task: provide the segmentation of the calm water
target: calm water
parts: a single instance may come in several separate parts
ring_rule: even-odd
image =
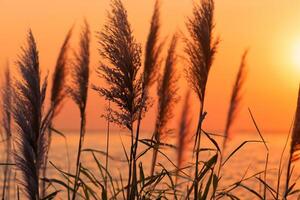
[[[222,175],[222,187],[225,187],[239,180],[243,177],[248,177],[259,171],[263,171],[265,167],[266,151],[264,145],[261,143],[249,143],[244,146],[235,156],[231,158],[225,166]],[[78,143],[78,133],[74,132],[67,132],[67,141],[60,136],[54,134],[50,154],[50,161],[54,163],[57,167],[66,171],[68,170],[68,156],[70,163],[75,163]],[[117,178],[121,172],[123,178],[126,178],[127,171],[125,162],[121,162],[126,159],[122,146],[122,142],[124,144],[126,149],[129,150],[130,139],[129,135],[123,132],[119,133],[115,132],[110,135],[110,154],[116,161],[110,160],[109,163],[111,173]],[[267,179],[275,188],[278,167],[281,153],[286,139],[286,134],[263,134],[270,150],[268,170],[269,170]],[[87,132],[84,143],[84,148],[101,150],[105,151],[106,141],[106,135],[102,132]],[[245,140],[261,140],[257,134],[246,133],[242,133],[237,135],[229,141],[227,150],[225,153],[225,157]],[[99,173],[90,152],[82,152],[82,159],[84,166],[94,171],[98,177]],[[142,160],[145,172],[149,172],[151,157],[152,153],[148,153]],[[260,186],[257,181],[250,180],[245,182],[245,184],[258,191],[260,190]],[[164,152],[176,163],[176,151],[173,149],[164,149]],[[236,191],[242,199],[256,199],[252,196],[249,196],[248,193],[241,189]],[[61,178],[57,170],[50,166],[48,176],[53,177]],[[160,157],[159,162],[167,166],[171,164],[165,159]],[[176,144],[176,139],[168,139],[169,144],[170,143]],[[102,162],[104,163],[104,155],[97,154]],[[201,156],[203,158],[214,154],[211,152]],[[210,146],[208,141],[203,141],[203,146]],[[299,171],[296,167],[296,173],[293,177],[297,177]],[[74,165],[71,164],[70,170],[74,172]],[[185,162],[188,162],[190,156],[188,154]],[[146,147],[140,144],[139,148],[142,149]],[[68,152],[67,154],[66,141],[68,148]]]

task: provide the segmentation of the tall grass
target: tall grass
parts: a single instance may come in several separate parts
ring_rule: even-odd
[[[121,0],[112,0],[108,18],[101,32],[97,33],[100,46],[101,63],[96,72],[105,82],[105,86],[96,86],[92,88],[109,102],[106,117],[107,125],[106,151],[82,148],[84,143],[89,80],[90,56],[90,29],[86,20],[81,31],[78,50],[74,54],[71,70],[72,83],[68,84],[66,79],[72,29],[68,33],[60,50],[53,75],[49,111],[43,112],[47,83],[47,79],[42,80],[40,73],[39,56],[36,44],[32,32],[28,32],[27,43],[17,61],[19,72],[13,83],[9,70],[6,71],[2,93],[3,128],[7,139],[12,137],[10,113],[12,114],[16,129],[16,136],[14,156],[20,182],[22,188],[15,191],[17,199],[24,198],[35,200],[42,199],[66,199],[60,196],[61,191],[68,190],[68,199],[177,199],[243,199],[244,197],[235,194],[236,189],[241,189],[246,194],[253,195],[259,199],[266,199],[270,196],[275,199],[291,197],[300,193],[296,188],[296,182],[290,183],[295,161],[299,159],[300,89],[287,169],[285,194],[279,195],[282,155],[279,166],[277,189],[267,181],[269,149],[250,110],[249,114],[262,140],[244,141],[223,160],[223,153],[232,134],[232,128],[239,110],[245,76],[247,51],[243,54],[231,96],[223,140],[220,144],[216,139],[219,135],[204,130],[202,125],[206,114],[204,107],[207,82],[219,41],[214,38],[214,0],[202,0],[200,4],[195,4],[192,17],[186,22],[189,35],[185,41],[185,51],[188,60],[187,79],[197,96],[200,106],[196,133],[194,139],[191,130],[193,104],[190,100],[190,91],[185,96],[180,121],[176,136],[176,145],[162,142],[172,133],[168,123],[174,116],[175,106],[179,99],[177,82],[179,77],[176,70],[178,56],[176,50],[178,39],[177,34],[172,38],[165,58],[161,57],[163,44],[160,40],[160,3],[156,0],[151,20],[150,28],[145,47],[144,62],[142,63],[142,45],[136,41],[124,6]],[[62,177],[63,181],[53,176],[46,177],[46,170],[51,139],[51,131],[64,135],[52,127],[55,116],[59,113],[63,100],[69,94],[80,110],[80,133],[74,174],[57,166],[53,162],[49,162]],[[221,188],[219,175],[222,168],[246,143],[264,143],[267,153],[264,170],[247,176],[247,170],[240,179]],[[122,143],[128,167],[128,180],[123,179],[123,170],[117,178],[111,173],[113,166],[108,160],[120,161],[109,153],[111,123],[115,123],[130,132],[130,143],[129,156],[125,147]],[[150,88],[157,81],[158,85],[157,90],[158,102],[157,115],[152,139],[140,139],[140,130],[143,118],[151,106]],[[14,161],[9,155],[13,144],[6,141],[6,161],[4,165],[4,183],[2,199],[9,199],[9,164]],[[91,169],[82,162],[82,152],[90,152],[96,167]],[[256,181],[264,187],[263,194],[244,183],[248,180]],[[167,148],[176,148],[176,161],[161,149],[162,144]],[[152,152],[152,162],[138,162],[140,158],[148,161],[147,152]],[[187,156],[192,142],[194,142],[192,159],[188,160]],[[201,144],[201,134],[208,138],[209,146]],[[54,191],[46,195],[46,182]],[[138,152],[138,144],[146,145],[146,149]],[[98,158],[98,154],[105,156],[105,164]],[[149,163],[150,173],[145,173],[145,167]],[[160,162],[161,155],[168,163]],[[164,68],[160,74],[160,67],[164,63]],[[20,194],[24,190],[25,198]],[[237,171],[230,171],[235,175]],[[73,191],[72,198],[69,191]]]
[[[44,162],[44,157],[48,147],[46,131],[47,131],[49,123],[49,115],[43,116],[43,108],[47,84],[47,79],[44,79],[43,84],[41,81],[38,51],[34,37],[30,29],[27,36],[27,43],[26,47],[23,47],[17,63],[20,74],[14,84],[12,113],[15,123],[17,134],[15,143],[16,147],[15,158],[16,166],[21,175],[20,182],[28,199],[35,200],[40,199],[39,182],[40,184],[39,177],[40,171]]]
[[[52,137],[52,133],[51,128],[53,124],[53,120],[58,113],[59,113],[61,106],[62,103],[67,94],[66,75],[67,75],[68,55],[69,48],[70,44],[69,43],[72,33],[73,28],[71,28],[67,34],[63,43],[60,50],[56,63],[52,78],[51,99],[51,108],[53,111],[50,117],[50,123],[48,133],[48,138],[47,140],[48,144],[48,148],[45,155],[43,174],[42,174],[45,179],[46,175],[48,161],[48,156],[51,145]],[[46,189],[45,184],[47,183],[43,181],[41,189],[42,193],[42,197],[45,197],[46,193]]]
[[[163,44],[159,42],[159,36],[161,27],[160,22],[160,14],[159,1],[157,0],[155,3],[154,9],[151,21],[151,24],[146,44],[145,53],[145,58],[143,75],[142,92],[141,97],[142,95],[142,107],[139,112],[139,116],[137,124],[136,137],[134,157],[136,157],[136,155],[138,144],[140,128],[143,112],[147,110],[149,106],[148,104],[149,98],[149,91],[150,87],[154,84],[157,79],[157,75],[160,68],[161,62],[160,54],[162,50]],[[155,163],[152,162],[151,175],[153,175]],[[135,162],[135,169],[136,167],[136,160]]]
[[[12,90],[11,75],[9,66],[8,63],[5,69],[4,78],[4,80],[1,94],[2,96],[2,123],[4,131],[5,149],[6,157],[6,161],[4,161],[8,164],[12,162],[11,154],[12,152],[12,141],[11,120],[11,112],[12,100],[11,98]],[[4,171],[4,176],[2,192],[2,199],[9,199],[10,197],[10,180],[12,171],[11,166],[7,165],[6,164]]]
[[[177,101],[178,101],[178,97],[177,93],[178,89],[177,82],[178,78],[176,74],[176,58],[177,60],[175,49],[176,51],[177,40],[177,36],[173,36],[170,46],[168,50],[168,54],[165,62],[165,66],[163,74],[159,80],[157,92],[158,96],[158,111],[154,133],[153,137],[155,142],[155,146],[153,149],[153,153],[151,167],[151,175],[153,175],[157,159],[158,150],[160,145],[161,140],[167,136],[171,130],[167,128],[168,123],[173,117],[173,113],[174,107]]]
[[[242,57],[238,72],[236,78],[233,88],[232,95],[231,94],[230,104],[227,115],[227,119],[225,127],[224,136],[222,147],[223,151],[225,150],[228,139],[230,136],[232,126],[234,122],[239,111],[241,97],[242,95],[242,88],[244,84],[246,74],[245,70],[246,66],[246,60],[248,52],[249,51],[245,51]]]
[[[80,111],[80,118],[81,122],[80,127],[80,136],[79,140],[77,156],[76,161],[76,167],[74,185],[72,199],[73,200],[76,198],[77,191],[79,188],[79,181],[81,162],[81,152],[85,134],[86,116],[86,107],[88,94],[89,74],[90,52],[90,30],[87,21],[84,21],[84,25],[82,28],[80,36],[79,50],[75,54],[75,59],[73,63],[72,69],[72,73],[73,83],[71,86],[69,91],[72,98],[78,107]]]
[[[193,10],[193,16],[189,19],[187,23],[187,27],[190,37],[186,41],[186,46],[185,51],[187,55],[189,63],[187,70],[187,78],[198,97],[200,104],[200,109],[198,123],[198,128],[197,126],[194,148],[196,157],[195,164],[194,189],[194,200],[199,198],[198,194],[199,186],[198,182],[199,170],[198,171],[200,149],[202,124],[205,117],[204,107],[206,86],[210,69],[212,65],[219,41],[219,40],[213,38],[214,24],[214,0],[203,0],[200,5],[195,4]]]
[[[192,122],[191,113],[191,107],[190,96],[191,94],[189,90],[186,94],[181,114],[179,130],[178,129],[177,144],[177,163],[178,173],[176,177],[176,181],[178,177],[180,172],[180,171],[183,166],[183,164],[186,159],[186,154],[190,144],[192,138],[191,131],[191,120]]]
[[[105,80],[108,85],[108,88],[100,87],[94,87],[94,89],[98,91],[101,96],[103,96],[112,103],[116,104],[119,109],[115,110],[114,108],[112,111],[111,120],[115,123],[129,130],[131,134],[131,147],[130,152],[127,191],[127,198],[133,199],[135,198],[136,190],[134,182],[137,176],[133,175],[134,165],[134,156],[135,152],[134,139],[134,122],[139,118],[139,111],[142,105],[141,93],[142,83],[142,79],[139,75],[139,71],[141,67],[141,46],[134,38],[131,27],[128,20],[127,13],[121,1],[119,0],[113,0],[111,6],[111,13],[108,14],[108,19],[104,28],[99,34],[99,42],[101,46],[100,53],[103,58],[108,61],[109,65],[102,64],[98,69],[98,74]]]
[[[285,195],[284,197],[287,198],[287,197],[293,188],[294,187],[293,184],[291,188],[290,184],[289,186],[291,177],[293,171],[293,167],[292,166],[295,161],[299,160],[300,156],[299,154],[300,146],[300,86],[299,89],[297,105],[294,123],[291,139],[290,149],[288,162],[286,178]]]

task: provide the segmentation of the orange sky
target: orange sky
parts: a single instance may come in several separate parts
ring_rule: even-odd
[[[210,76],[207,90],[206,107],[208,114],[205,124],[206,129],[222,131],[224,126],[231,90],[242,52],[245,48],[249,47],[250,51],[248,59],[248,75],[244,93],[243,105],[235,126],[235,130],[254,130],[246,107],[251,108],[261,129],[265,131],[288,131],[293,117],[300,74],[300,46],[300,1],[294,0],[216,0],[216,35],[220,35],[221,43]],[[3,67],[8,57],[13,68],[21,46],[25,41],[26,31],[31,27],[37,41],[40,53],[40,63],[44,72],[53,68],[59,48],[69,28],[74,24],[78,30],[84,16],[90,24],[93,35],[102,28],[109,5],[109,0],[54,0],[48,1],[28,0],[24,1],[14,0],[0,0],[0,63]],[[162,38],[169,37],[177,30],[185,32],[184,22],[191,13],[192,0],[162,0]],[[148,31],[154,0],[123,0],[128,11],[128,15],[138,41],[144,43]],[[104,122],[100,117],[106,103],[94,92],[90,90],[87,112],[87,129],[105,129]],[[68,101],[56,121],[56,127],[63,129],[77,129],[79,124],[78,110],[72,102]],[[93,36],[91,49],[91,83],[99,83],[94,71],[98,64],[100,59],[97,52],[97,40]],[[151,130],[153,126],[153,120],[156,112],[151,112],[143,126],[145,130]],[[75,47],[78,34],[76,30],[72,41]],[[180,84],[181,88],[185,88],[186,84],[182,78]],[[179,71],[185,67],[181,61],[178,65]],[[174,125],[179,119],[173,119]],[[195,108],[198,103],[195,98]]]

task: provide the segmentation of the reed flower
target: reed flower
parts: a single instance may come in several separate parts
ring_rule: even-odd
[[[292,157],[291,162],[293,162],[297,161],[300,157],[300,152],[299,154],[300,146],[300,88],[299,90],[298,101],[297,106],[295,118],[293,131],[292,134],[291,147],[291,151]]]
[[[248,51],[245,51],[242,57],[238,72],[233,89],[231,97],[230,104],[227,116],[227,118],[224,135],[223,146],[223,151],[226,147],[226,145],[228,138],[230,135],[231,128],[235,120],[239,110],[241,97],[242,88],[244,84],[246,74],[245,72],[247,53],[248,55]]]
[[[152,14],[151,24],[146,44],[145,53],[145,58],[143,76],[143,93],[144,101],[147,102],[148,96],[148,89],[153,85],[156,80],[158,72],[159,71],[161,62],[160,57],[162,49],[163,44],[159,42],[160,24],[160,16],[159,1],[157,0],[155,3],[153,15]]]
[[[153,150],[153,159],[151,165],[151,174],[153,174],[155,167],[159,145],[160,141],[170,133],[170,129],[167,127],[168,123],[173,117],[173,113],[174,107],[178,101],[178,97],[177,93],[178,89],[177,84],[178,77],[176,76],[176,72],[175,67],[177,58],[175,53],[177,41],[177,37],[173,36],[170,46],[168,50],[168,54],[166,59],[164,71],[162,76],[159,80],[158,89],[158,114],[156,120],[155,131],[153,137],[156,143],[156,147]]]
[[[49,115],[43,116],[43,108],[47,85],[47,80],[45,79],[41,84],[38,50],[32,33],[30,30],[27,37],[27,46],[22,49],[22,53],[19,57],[17,63],[20,73],[20,78],[18,78],[14,84],[12,113],[15,123],[17,133],[16,140],[16,145],[15,160],[17,169],[20,171],[22,177],[20,181],[23,186],[25,194],[29,199],[36,200],[40,199],[39,188],[39,172],[43,164],[45,153],[47,150],[47,142],[46,133],[49,123]]]
[[[53,119],[59,112],[63,101],[67,94],[66,78],[68,61],[68,54],[70,46],[70,40],[72,33],[73,28],[71,28],[67,34],[64,41],[62,45],[58,56],[53,74],[51,93],[51,107],[50,126],[49,126],[51,129]],[[46,177],[47,166],[49,150],[50,148],[52,136],[52,131],[48,129],[48,140],[47,138],[48,145],[48,149],[45,155],[44,167],[43,172],[43,177]],[[45,182],[43,182],[41,189],[43,198],[45,195]]]
[[[147,110],[150,105],[149,89],[154,83],[157,79],[157,75],[160,68],[161,63],[160,56],[162,50],[163,44],[159,42],[160,24],[160,16],[159,1],[157,0],[155,3],[154,9],[151,21],[151,25],[146,44],[145,53],[145,58],[142,85],[142,92],[141,97],[142,101],[141,103],[142,105],[139,111],[139,115],[137,123],[136,135],[134,148],[133,155],[133,160],[134,162],[133,167],[134,175],[133,179],[136,183],[136,175],[137,177],[136,168],[136,155],[138,147],[138,143],[139,139],[141,122],[143,115]]]
[[[300,85],[298,95],[297,105],[295,117],[292,134],[291,139],[290,151],[290,155],[288,161],[287,172],[286,179],[285,198],[287,197],[289,189],[289,183],[291,178],[292,172],[291,168],[293,163],[300,159],[300,152],[299,154],[300,148]]]
[[[73,63],[72,64],[72,84],[70,88],[69,89],[70,94],[73,100],[77,105],[79,107],[80,113],[83,116],[85,113],[85,111],[87,100],[88,91],[89,77],[90,47],[90,30],[87,21],[84,21],[84,24],[80,37],[79,52],[74,55],[75,59]],[[59,95],[52,95],[52,102],[56,103],[58,102],[59,103],[63,95],[62,90],[57,90],[60,92]],[[61,83],[60,86],[58,87],[61,87]]]
[[[51,104],[54,109],[54,117],[58,112],[61,104],[67,94],[66,80],[68,61],[68,54],[70,47],[70,39],[72,35],[73,28],[71,28],[67,34],[62,45],[56,62],[55,69],[53,73],[52,85],[51,94]]]
[[[187,27],[190,37],[189,39],[186,39],[186,44],[185,51],[188,57],[188,66],[186,71],[187,73],[187,79],[193,89],[198,96],[200,103],[200,108],[199,117],[194,146],[194,148],[196,155],[195,167],[194,188],[194,198],[198,200],[198,173],[199,155],[201,136],[202,123],[204,119],[205,115],[204,108],[204,103],[206,86],[210,70],[212,65],[219,41],[219,39],[213,39],[214,23],[214,0],[202,0],[200,5],[194,5],[193,13],[193,17],[188,19]]]
[[[98,75],[104,79],[108,85],[108,88],[94,86],[94,89],[107,100],[117,105],[119,109],[113,109],[111,118],[113,122],[132,131],[134,121],[136,121],[141,102],[141,78],[137,76],[141,66],[141,46],[134,38],[131,27],[128,21],[127,13],[121,1],[119,0],[113,0],[111,5],[112,9],[108,15],[108,19],[103,30],[98,34],[100,46],[101,44],[100,54],[108,63],[107,65],[102,62],[97,71]]]
[[[116,105],[119,109],[112,109],[110,120],[120,126],[128,129],[131,133],[131,143],[128,180],[127,199],[130,195],[130,189],[133,166],[134,143],[133,127],[134,123],[139,117],[139,111],[142,107],[142,77],[138,74],[141,67],[141,46],[135,39],[128,19],[127,12],[121,0],[112,0],[111,7],[111,13],[108,14],[108,19],[103,29],[99,34],[100,54],[108,64],[101,63],[97,70],[98,75],[106,81],[108,87],[100,87],[94,86],[94,89],[107,100]]]
[[[215,27],[213,19],[214,9],[214,0],[202,0],[200,5],[194,5],[193,13],[193,17],[188,19],[187,26],[188,31],[190,35],[190,39],[186,39],[186,46],[185,51],[188,57],[189,64],[187,68],[187,78],[196,94],[198,95],[201,104],[204,104],[204,99],[206,87],[207,82],[210,69],[213,63],[214,57],[219,43],[219,39],[214,40],[213,35],[214,27]]]
[[[185,154],[189,146],[191,139],[191,111],[190,96],[190,92],[189,90],[186,94],[182,110],[181,114],[180,123],[177,140],[177,164],[178,170],[180,170],[185,159]]]
[[[81,163],[80,164],[81,151],[84,140],[85,132],[86,116],[85,109],[86,111],[87,98],[88,94],[89,74],[90,52],[90,29],[87,21],[84,21],[84,25],[80,35],[79,52],[76,52],[74,56],[75,58],[72,68],[72,78],[73,83],[69,89],[70,94],[73,100],[77,105],[80,111],[81,124],[80,125],[80,137],[79,141],[78,148],[76,163],[76,167],[74,187],[73,190],[74,190],[72,198],[74,200],[76,197],[77,190],[79,189],[79,183],[78,183],[80,171],[80,167]]]

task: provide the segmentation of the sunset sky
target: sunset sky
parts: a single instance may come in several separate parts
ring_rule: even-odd
[[[209,78],[205,108],[208,113],[204,126],[208,130],[222,131],[224,128],[231,91],[242,53],[246,48],[250,49],[247,64],[247,79],[243,93],[242,108],[235,124],[235,130],[255,130],[246,108],[251,109],[262,131],[277,131],[286,133],[289,129],[294,114],[300,76],[300,0],[216,0],[215,35],[220,37],[221,41]],[[91,27],[92,33],[91,58],[91,77],[90,82],[96,84],[102,83],[95,74],[95,70],[101,60],[98,54],[96,32],[101,30],[105,21],[107,13],[110,9],[109,0],[54,0],[48,1],[28,0],[24,1],[16,0],[0,0],[0,65],[4,67],[8,58],[11,67],[15,68],[15,62],[22,46],[25,42],[27,30],[31,28],[35,36],[40,54],[40,59],[43,75],[49,70],[51,75],[61,44],[70,26],[75,25],[72,46],[76,47],[78,36],[78,32],[85,16]],[[176,31],[180,34],[186,34],[185,23],[187,17],[191,16],[192,0],[161,0],[161,18],[162,30],[161,39],[170,38]],[[127,9],[130,22],[137,40],[144,45],[148,32],[150,19],[153,10],[154,0],[123,0],[124,4]],[[87,129],[105,129],[104,120],[100,118],[106,104],[94,91],[90,90],[87,111]],[[79,113],[77,107],[68,99],[56,121],[56,126],[61,129],[77,129],[79,125]],[[184,97],[184,91],[187,85],[184,79],[183,69],[186,64],[180,59],[177,67],[181,77],[179,84],[181,88],[180,95]],[[154,125],[156,103],[152,112],[147,115],[147,119],[143,124],[144,130],[151,131]],[[193,97],[194,114],[197,115],[198,101]],[[177,125],[178,119],[174,117],[173,126]],[[179,56],[184,55],[179,46],[178,51]],[[181,106],[177,106],[176,113],[180,111]]]

